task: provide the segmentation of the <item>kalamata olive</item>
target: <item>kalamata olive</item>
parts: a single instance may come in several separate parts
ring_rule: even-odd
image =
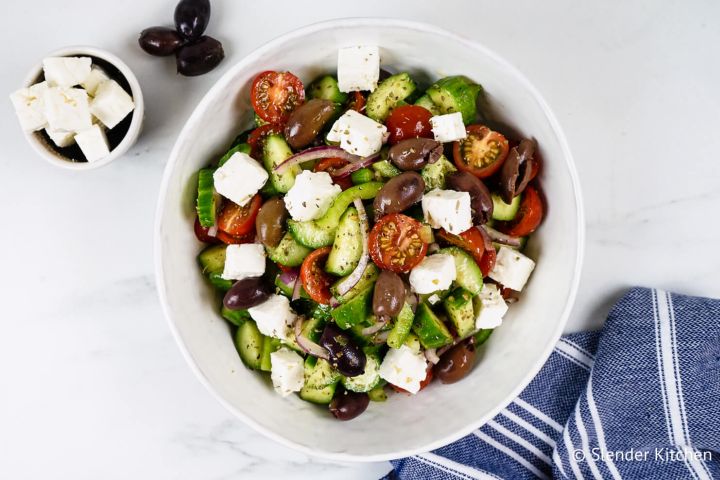
[[[399,142],[391,147],[388,154],[392,163],[402,170],[419,170],[428,164],[431,164],[437,161],[443,153],[443,148],[442,144],[434,140],[425,138],[410,138]]]
[[[204,74],[215,68],[224,59],[224,51],[221,43],[217,40],[208,36],[203,36],[196,41],[180,47],[176,53],[176,63],[178,73],[187,76],[195,76]]]
[[[451,174],[447,177],[447,182],[448,188],[458,191],[469,192],[471,199],[471,208],[473,216],[473,223],[481,225],[486,223],[492,218],[493,208],[493,203],[491,195],[488,189],[480,179],[467,172],[459,171]]]
[[[509,153],[501,169],[499,182],[502,200],[506,203],[511,203],[513,198],[521,194],[525,189],[531,179],[536,160],[534,159],[535,146],[533,141],[528,139],[522,139],[518,146],[512,148]]]
[[[331,365],[337,369],[342,374],[348,377],[363,375],[367,359],[365,353],[356,345],[348,334],[343,331],[334,323],[328,323],[324,329],[320,339],[320,345],[327,349],[329,353]]]
[[[369,404],[369,395],[366,393],[351,392],[351,391],[344,390],[335,395],[329,406],[329,409],[333,416],[339,420],[347,421],[357,417],[365,411]]]
[[[425,183],[420,174],[413,172],[405,172],[390,179],[380,190],[374,200],[373,205],[374,216],[376,221],[383,216],[388,214],[401,212],[421,200],[425,187]]]
[[[383,317],[394,317],[398,315],[404,304],[406,296],[406,288],[404,283],[400,276],[391,271],[383,270],[380,274],[375,284],[373,295],[373,312],[378,318]]]
[[[288,213],[284,201],[279,197],[274,197],[267,200],[260,209],[256,218],[256,230],[259,241],[265,245],[272,248],[276,247],[284,235]]]
[[[271,294],[271,289],[262,277],[252,277],[237,281],[226,293],[223,300],[225,307],[232,310],[238,310],[250,308],[258,305],[264,302]]]
[[[204,32],[208,24],[210,18],[211,8],[209,0],[181,0],[177,5],[174,14],[175,25],[178,32],[187,39],[192,40],[199,38]]]
[[[301,149],[311,144],[325,125],[335,114],[335,104],[329,100],[321,99],[311,99],[294,110],[290,115],[284,131],[287,142],[293,149]]]
[[[173,54],[177,49],[181,47],[184,41],[180,35],[173,29],[166,27],[157,26],[145,29],[141,33],[138,41],[141,48],[147,53],[156,56],[168,56]]]
[[[450,349],[440,357],[440,361],[434,366],[434,374],[442,383],[447,384],[454,383],[465,377],[471,370],[475,361],[475,345],[469,341],[464,341],[455,346]]]

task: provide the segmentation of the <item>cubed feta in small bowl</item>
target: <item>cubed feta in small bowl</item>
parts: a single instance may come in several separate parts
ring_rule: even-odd
[[[50,53],[29,72],[23,87],[11,93],[10,98],[22,130],[31,147],[42,157],[53,165],[73,170],[87,170],[106,165],[126,153],[136,141],[141,130],[144,114],[144,104],[141,89],[136,77],[125,63],[112,53],[94,47],[79,46],[64,48]]]

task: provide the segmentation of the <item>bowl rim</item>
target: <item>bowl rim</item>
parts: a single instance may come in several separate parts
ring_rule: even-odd
[[[184,358],[200,382],[220,404],[246,424],[267,437],[283,445],[309,455],[334,461],[355,462],[380,462],[409,456],[430,451],[449,444],[469,434],[493,418],[519,395],[537,374],[550,356],[558,341],[567,322],[575,301],[581,275],[585,244],[585,220],[581,186],[572,155],[563,130],[547,103],[530,81],[514,66],[502,57],[478,42],[427,23],[394,18],[350,17],[317,22],[292,30],[273,39],[251,52],[226,71],[207,92],[195,108],[177,137],[165,168],[158,196],[154,229],[154,261],[158,295],[164,316]],[[548,343],[534,365],[511,392],[493,409],[453,433],[426,443],[418,447],[368,455],[320,451],[293,441],[262,426],[250,416],[235,408],[218,393],[194,360],[170,314],[162,263],[163,251],[161,237],[161,227],[171,175],[178,161],[181,140],[199,123],[200,112],[214,97],[216,92],[225,87],[238,72],[276,46],[318,31],[358,26],[373,27],[396,27],[443,36],[484,54],[500,64],[519,80],[538,103],[557,137],[571,181],[576,207],[577,233],[577,249],[574,262],[575,268],[570,289],[567,293],[563,312]]]
[[[27,141],[36,153],[51,164],[68,170],[79,171],[92,170],[106,165],[125,154],[136,141],[140,133],[144,117],[144,101],[140,85],[135,75],[126,63],[114,54],[106,50],[96,47],[84,45],[73,45],[54,50],[45,55],[43,59],[49,57],[87,56],[100,58],[117,68],[129,84],[135,108],[132,113],[133,117],[125,135],[119,144],[105,157],[94,162],[76,162],[66,159],[41,141],[36,131],[28,132],[23,132]],[[25,88],[35,83],[43,68],[42,59],[28,72],[23,82]]]

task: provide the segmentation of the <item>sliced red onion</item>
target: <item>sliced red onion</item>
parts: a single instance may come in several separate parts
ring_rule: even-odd
[[[218,229],[217,225],[214,225],[208,229],[207,234],[208,236],[212,237],[216,237],[218,232]]]
[[[299,279],[296,278],[293,288],[293,290],[291,300],[296,300],[300,298],[302,283]]]
[[[339,306],[340,304],[339,300],[333,296],[334,297],[331,297],[329,304],[332,308],[335,308]]]
[[[386,343],[390,333],[391,333],[391,330],[387,330],[381,332],[373,337],[371,341],[372,341],[373,344],[378,345],[384,344]]]
[[[367,215],[361,199],[357,198],[352,201],[357,210],[361,228],[361,234],[362,252],[360,260],[358,264],[351,274],[339,283],[337,287],[337,292],[341,295],[346,294],[351,288],[355,286],[362,277],[369,261],[368,248],[368,236],[369,224]]]
[[[435,242],[429,244],[427,253],[430,254],[436,253],[440,248],[439,244]]]
[[[521,239],[518,237],[516,237],[505,234],[486,225],[482,225],[484,226],[478,227],[485,230],[491,239],[491,240],[501,244],[507,245],[513,247],[521,247]]]
[[[281,273],[279,278],[284,284],[289,286],[294,284],[297,279],[299,275],[299,269],[295,268],[288,270]]]
[[[326,349],[302,335],[302,330],[305,323],[303,317],[298,317],[295,322],[294,332],[296,340],[301,349],[310,355],[327,360],[329,359],[329,353]]]
[[[389,320],[389,316],[383,316],[377,319],[376,323],[369,327],[367,327],[361,330],[361,334],[364,336],[369,336],[374,334],[378,332],[384,328],[388,324]]]
[[[409,291],[408,291],[406,295],[406,301],[410,307],[413,312],[414,313],[415,313],[417,308],[418,302],[418,298],[416,294]]]
[[[485,250],[489,250],[494,249],[493,243],[491,238],[490,236],[483,226],[476,226],[477,230],[480,232],[483,237]]]
[[[440,360],[440,359],[435,348],[430,348],[432,349],[426,349],[424,353],[427,360],[433,364],[437,364]]]
[[[331,146],[320,146],[307,149],[292,156],[274,168],[275,172],[279,173],[292,166],[319,159],[330,158],[340,158],[349,162],[352,163],[359,161],[362,157],[351,154],[339,147]]]
[[[377,155],[362,158],[343,167],[335,171],[332,175],[333,178],[338,179],[344,178],[348,176],[352,173],[362,168],[364,168],[374,163],[380,159],[380,154],[375,154]]]

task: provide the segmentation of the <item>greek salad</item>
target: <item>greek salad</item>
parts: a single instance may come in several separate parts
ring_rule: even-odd
[[[264,71],[252,82],[251,99],[255,117],[255,127],[239,135],[225,155],[199,171],[195,236],[206,245],[197,258],[207,281],[224,295],[220,313],[231,324],[238,354],[248,368],[268,373],[276,391],[284,396],[297,392],[302,400],[327,406],[337,419],[348,420],[360,415],[372,401],[383,401],[393,392],[415,395],[435,379],[444,384],[459,381],[472,370],[478,348],[501,324],[510,304],[517,300],[536,264],[523,251],[528,236],[539,227],[545,210],[537,178],[541,163],[534,140],[508,136],[479,121],[478,96],[482,95],[482,85],[462,75],[441,78],[423,90],[407,71],[391,74],[380,68],[380,49],[374,46],[357,46],[339,49],[337,72],[313,80],[307,87],[298,77],[286,71]]]

